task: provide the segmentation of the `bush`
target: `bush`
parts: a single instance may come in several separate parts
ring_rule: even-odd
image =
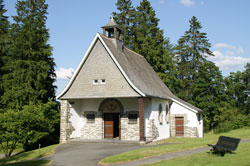
[[[217,133],[226,132],[227,132],[231,130],[242,128],[246,126],[250,126],[250,115],[245,115],[241,113],[240,112],[238,109],[234,108],[220,108],[220,115],[218,115],[217,114],[216,119],[218,123],[214,131]]]
[[[10,157],[17,144],[20,143],[22,144],[25,151],[32,149],[32,145],[37,144],[36,149],[38,145],[37,141],[51,134],[55,134],[55,127],[59,124],[60,118],[59,120],[59,115],[57,103],[51,101],[47,102],[49,103],[36,105],[32,104],[24,106],[21,110],[8,110],[0,114],[0,144],[4,151],[6,157]]]

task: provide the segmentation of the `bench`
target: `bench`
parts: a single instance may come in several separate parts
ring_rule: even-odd
[[[209,152],[213,151],[215,153],[220,153],[222,157],[227,152],[231,153],[236,150],[240,141],[240,139],[236,138],[228,137],[224,136],[220,136],[217,143],[216,144],[216,145],[209,144],[207,145],[213,148],[209,150],[211,151]]]

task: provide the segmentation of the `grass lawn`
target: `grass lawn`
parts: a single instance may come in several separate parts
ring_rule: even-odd
[[[215,155],[204,152],[188,156],[177,158],[179,159],[174,159],[166,161],[162,161],[157,163],[146,165],[145,166],[193,166],[215,166],[213,165],[220,166],[250,166],[250,142],[246,142],[248,143],[244,143],[240,144],[235,154],[225,154],[224,158],[218,155]]]
[[[51,161],[47,160],[38,160],[28,161],[26,160],[38,159],[41,157],[47,156],[48,155],[53,154],[54,150],[58,145],[58,144],[54,145],[53,145],[46,147],[40,149],[40,157],[39,155],[39,151],[38,149],[31,151],[26,152],[15,155],[8,159],[0,159],[0,165],[17,166],[21,165],[30,166],[41,166],[45,165]]]
[[[235,130],[225,133],[215,134],[211,133],[207,133],[204,138],[170,138],[163,141],[161,142],[164,143],[177,143],[175,144],[169,144],[152,147],[147,147],[127,152],[111,156],[104,159],[100,161],[100,164],[107,164],[123,162],[127,162],[132,160],[136,160],[140,159],[154,156],[166,153],[180,151],[180,150],[191,149],[197,147],[207,146],[207,144],[215,144],[217,141],[219,136],[221,135],[239,138],[243,139],[248,138],[250,138],[250,128],[245,128],[241,129]]]

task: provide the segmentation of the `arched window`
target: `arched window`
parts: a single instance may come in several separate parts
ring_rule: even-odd
[[[158,113],[159,111],[158,117],[159,123],[162,124],[163,120],[163,115],[162,106],[163,105],[159,104]]]

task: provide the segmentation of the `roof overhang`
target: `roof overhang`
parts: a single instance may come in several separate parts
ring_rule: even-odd
[[[177,100],[173,98],[170,98],[172,101],[184,107],[197,114],[198,113],[202,113],[204,112],[200,111],[194,109],[190,107],[185,104],[184,104]]]

